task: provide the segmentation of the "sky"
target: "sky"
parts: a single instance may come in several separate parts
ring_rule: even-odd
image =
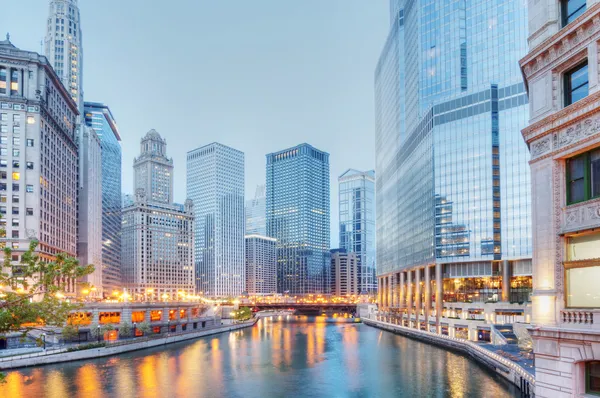
[[[79,0],[82,21],[84,61],[83,78],[84,100],[108,104],[118,124],[122,138],[123,160],[123,193],[133,192],[133,158],[139,154],[140,138],[153,127],[167,140],[167,153],[174,161],[174,200],[182,203],[186,196],[186,152],[215,141],[245,152],[245,196],[252,199],[257,185],[265,183],[265,154],[306,142],[330,154],[331,184],[331,246],[336,248],[339,240],[338,213],[338,178],[347,168],[366,170],[375,168],[375,158],[373,73],[388,32],[389,20],[387,0],[182,0],[167,2],[156,0]],[[1,0],[0,33],[10,32],[12,43],[22,49],[40,52],[40,45],[45,33],[49,0]]]

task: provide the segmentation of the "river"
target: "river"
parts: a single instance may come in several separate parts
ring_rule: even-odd
[[[339,324],[325,323],[323,318],[310,318],[289,316],[276,319],[263,319],[251,328],[164,347],[129,353],[113,357],[24,369],[8,372],[6,384],[0,386],[0,398],[37,397],[67,398],[114,397],[332,397],[508,397],[518,395],[517,389],[464,356],[361,324]]]

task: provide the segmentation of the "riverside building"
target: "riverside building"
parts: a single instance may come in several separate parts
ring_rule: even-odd
[[[121,171],[122,159],[120,142],[121,138],[114,118],[108,106],[104,104],[91,102],[85,102],[84,106],[85,112],[85,124],[96,132],[102,149],[101,159],[102,183],[102,193],[101,197],[102,205],[102,278],[101,285],[105,295],[121,287],[121,277],[120,273],[121,265],[121,203],[122,199],[121,186]]]
[[[356,253],[358,257],[358,283],[357,288],[359,293],[375,294],[377,289],[376,266],[375,233],[375,170],[363,172],[349,168],[338,178],[339,190],[339,213],[340,247],[349,252]]]
[[[327,294],[330,288],[329,272],[330,268],[329,246],[330,242],[330,189],[329,154],[306,144],[300,145],[267,155],[266,177],[267,197],[266,201],[267,223],[267,235],[277,239],[277,292],[295,294]]]
[[[134,299],[161,300],[176,300],[195,293],[194,245],[193,235],[194,227],[193,201],[188,200],[182,205],[172,203],[173,170],[172,161],[166,154],[166,143],[155,130],[150,130],[141,141],[141,154],[134,161],[134,184],[136,188],[134,202],[122,210],[122,235],[121,250],[123,284]]]
[[[12,262],[17,270],[22,253],[26,251],[32,238],[39,241],[37,251],[41,258],[52,262],[58,253],[65,253],[73,257],[77,256],[77,172],[78,158],[75,133],[76,121],[78,113],[77,106],[55,72],[47,58],[36,53],[18,49],[10,41],[7,34],[7,39],[0,42],[0,214],[0,224],[6,231],[6,236],[0,239],[0,246],[12,248]],[[66,294],[75,294],[75,281],[68,281]]]
[[[277,289],[277,268],[276,245],[276,239],[260,235],[252,234],[245,236],[245,244],[246,268],[245,272],[246,280],[246,292],[250,295],[264,295],[276,293]]]
[[[520,1],[422,2],[390,0],[390,31],[375,71],[377,268],[380,310],[395,313],[405,326],[472,339],[487,338],[493,325],[529,321],[532,279],[529,155],[519,133],[528,121],[527,96],[517,61],[527,52],[526,32],[527,12]]]
[[[600,88],[599,77],[600,5],[597,1],[573,0],[553,1],[529,1],[529,53],[520,61],[530,100],[530,124],[521,133],[531,152],[531,184],[533,204],[533,314],[531,334],[534,342],[536,382],[536,397],[563,397],[600,395]]]
[[[233,148],[217,143],[212,143],[187,153],[187,195],[194,202],[197,221],[195,231],[196,252],[195,256],[196,274],[196,288],[199,293],[211,296],[236,297],[245,291],[245,238],[244,193],[245,189],[244,170],[244,153]]]
[[[358,295],[361,293],[360,286],[359,269],[360,271],[360,262],[358,254],[353,252],[348,253],[345,249],[335,249],[331,251],[331,269],[330,273],[331,283],[331,294],[334,296],[341,296]]]

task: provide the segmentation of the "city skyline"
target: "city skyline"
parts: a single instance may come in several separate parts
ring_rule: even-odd
[[[237,148],[246,154],[246,199],[251,199],[257,185],[264,184],[265,154],[305,141],[331,154],[331,182],[348,168],[374,169],[373,69],[387,32],[388,2],[380,0],[366,4],[357,0],[327,2],[311,1],[300,4],[284,4],[272,1],[256,4],[204,4],[185,0],[176,8],[187,12],[167,10],[136,0],[124,3],[112,0],[101,4],[79,1],[85,50],[84,83],[86,100],[99,101],[110,105],[122,136],[123,158],[123,192],[128,194],[133,182],[133,173],[127,162],[138,154],[138,136],[155,127],[168,142],[170,154],[181,176],[175,180],[174,199],[179,203],[185,201],[185,166],[187,149],[215,141]],[[18,48],[39,52],[47,21],[48,0],[25,2],[9,0],[0,19],[0,26],[11,34],[11,40]],[[185,71],[190,57],[198,57],[183,48],[202,55],[203,60],[183,87],[171,87],[170,97],[177,101],[162,101],[148,83],[154,76],[170,69]],[[337,184],[333,184],[331,195],[331,247],[338,247],[338,221]],[[196,108],[200,124],[191,130],[182,118],[173,119],[168,115],[179,112],[182,106]],[[147,54],[159,45],[163,52],[160,64],[148,64]],[[130,27],[131,15],[151,22]],[[344,153],[365,152],[350,163]],[[180,25],[193,30],[193,34],[185,34],[178,29]],[[160,27],[177,18],[178,22],[168,24],[171,28],[168,32]],[[223,109],[240,117],[226,118]],[[32,23],[20,24],[24,14]],[[129,60],[127,64],[120,62],[126,55]],[[305,59],[310,59],[311,67],[306,67]],[[105,20],[112,21],[108,30]]]

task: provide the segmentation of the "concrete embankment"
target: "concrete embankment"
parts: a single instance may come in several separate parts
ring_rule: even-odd
[[[506,379],[521,389],[524,394],[534,395],[535,383],[535,377],[522,367],[515,363],[472,342],[447,336],[405,327],[363,317],[362,321],[367,325],[391,332],[420,340],[424,342],[466,354],[472,358]]]
[[[65,349],[58,350],[45,354],[20,355],[13,358],[0,358],[0,370],[4,370],[73,361],[116,355],[123,353],[140,350],[200,338],[206,336],[233,331],[253,326],[257,322],[257,318],[250,321],[237,324],[225,325],[195,332],[181,333],[158,338],[139,339],[142,341],[125,341],[109,344],[105,347],[95,348],[69,352]]]

